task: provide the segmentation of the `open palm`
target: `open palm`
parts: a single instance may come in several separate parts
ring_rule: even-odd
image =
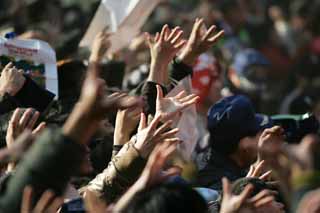
[[[183,91],[173,97],[163,97],[163,92],[160,86],[158,84],[157,86],[157,90],[156,111],[156,116],[161,116],[162,121],[165,121],[169,119],[172,119],[186,108],[197,102],[199,98],[198,96],[194,94],[188,95]]]

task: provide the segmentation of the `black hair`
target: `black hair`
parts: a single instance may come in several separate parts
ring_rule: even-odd
[[[256,195],[260,192],[266,189],[269,190],[278,191],[277,187],[276,186],[262,180],[258,178],[248,177],[244,177],[246,178],[241,178],[235,181],[232,185],[232,193],[236,194],[237,195],[241,194],[241,193],[248,184],[252,184],[253,185],[253,189],[249,197],[252,197]],[[279,195],[275,195],[275,200],[282,203],[285,203],[283,198],[281,194],[277,194]]]
[[[84,79],[86,68],[85,64],[81,61],[75,60],[67,60],[69,61],[61,62],[58,66],[58,74],[59,98],[62,99],[70,99],[71,97],[77,99],[79,98],[82,83]]]
[[[150,213],[148,212],[157,213],[165,213],[192,212],[203,213],[208,211],[208,209],[205,200],[194,190],[190,187],[186,185],[178,184],[171,184],[166,184],[155,187],[148,190],[143,191],[137,194],[126,208],[124,212],[131,213]]]

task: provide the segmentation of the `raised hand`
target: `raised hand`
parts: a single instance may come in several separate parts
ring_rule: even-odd
[[[194,94],[190,95],[187,96],[185,92],[183,91],[181,92],[177,95],[173,97],[168,97],[170,98],[163,97],[163,92],[160,86],[158,84],[157,86],[157,90],[156,109],[156,116],[161,116],[161,120],[163,121],[167,121],[168,119],[172,119],[181,112],[185,109],[193,104],[194,104],[199,100],[198,96]]]
[[[45,191],[35,205],[36,206],[33,206],[32,201],[32,195],[33,191],[32,187],[28,186],[26,186],[24,190],[23,195],[21,209],[21,213],[44,213],[42,212],[51,213],[56,213],[63,203],[64,199],[60,197],[56,197],[54,193],[53,192],[49,190]]]
[[[264,160],[260,161],[256,166],[255,164],[251,165],[248,173],[246,177],[258,178],[265,181],[269,179],[271,176],[272,172],[271,170],[264,172],[266,164]]]
[[[177,148],[179,141],[165,141],[165,142],[158,144],[152,152],[144,169],[138,181],[139,183],[145,187],[148,187],[156,185],[161,183],[167,180],[168,178],[181,173],[181,168],[177,167],[172,167],[168,169],[164,170],[165,165],[169,157]]]
[[[254,196],[250,198],[251,192],[252,194],[253,187],[251,184],[247,185],[241,193],[242,194],[236,195],[232,193],[231,185],[227,178],[223,178],[222,180],[223,184],[223,197],[221,205],[220,213],[224,213],[247,212],[255,212],[254,210],[271,202],[275,200],[274,199],[275,192],[268,190],[264,190],[260,192]]]
[[[217,41],[219,39],[223,36],[224,32],[223,30],[222,30],[217,33],[215,32],[216,28],[216,26],[212,25],[208,30],[204,24],[204,20],[202,19],[197,18],[194,23],[192,31],[188,41],[179,57],[180,60],[189,65],[192,66],[199,55],[209,50]]]
[[[101,62],[102,59],[105,55],[107,51],[110,47],[111,46],[110,37],[113,34],[109,33],[108,32],[108,28],[105,29],[97,34],[94,40],[92,47],[92,51],[90,56],[89,61],[94,62]]]
[[[157,145],[150,155],[147,163],[140,177],[128,191],[121,197],[112,210],[112,212],[122,212],[123,210],[129,203],[138,192],[147,188],[161,183],[167,180],[168,178],[181,173],[181,169],[177,167],[172,167],[164,171],[165,164],[172,153],[176,150],[178,141],[167,141]]]
[[[259,139],[258,146],[258,161],[260,161],[263,159],[267,158],[268,157],[263,154],[266,153],[262,150],[267,150],[264,148],[269,147],[268,149],[276,149],[280,147],[284,144],[284,134],[283,136],[284,130],[279,126],[274,126],[274,127],[267,129],[265,129]]]
[[[251,185],[247,185],[240,195],[235,195],[233,194],[231,189],[231,185],[228,179],[227,178],[223,178],[222,180],[223,186],[223,197],[221,205],[220,213],[232,213],[237,212],[243,207],[246,200],[247,199],[248,199],[253,189],[253,186]]]
[[[178,129],[177,128],[170,130],[170,127],[172,123],[172,121],[168,121],[159,127],[157,127],[160,122],[161,117],[156,115],[149,125],[147,125],[147,121],[146,116],[142,113],[141,112],[141,117],[136,137],[136,141],[134,144],[135,147],[143,158],[147,158],[157,144],[163,142],[172,142],[170,143],[180,142],[179,138],[176,138],[175,135],[178,131]]]
[[[23,110],[19,108],[17,108],[14,112],[9,122],[8,129],[7,128],[6,140],[7,146],[10,148],[14,143],[17,138],[26,130],[27,130],[31,131],[31,135],[33,138],[38,134],[45,128],[46,124],[45,122],[41,122],[35,129],[35,125],[40,115],[40,113],[31,108],[29,108],[23,112]]]
[[[132,108],[123,110],[119,110],[116,117],[115,129],[114,136],[114,145],[123,145],[127,142],[129,141],[131,133],[134,131],[138,124],[140,119],[140,115],[142,111],[142,107],[134,107],[136,108]]]
[[[64,134],[68,136],[74,140],[80,143],[88,143],[90,138],[96,131],[100,123],[100,121],[104,119],[107,113],[111,110],[124,109],[141,105],[143,104],[142,98],[131,97],[124,93],[120,93],[118,92],[108,96],[106,94],[106,89],[107,87],[105,81],[99,77],[99,71],[98,67],[96,63],[91,63],[88,70],[86,78],[82,87],[80,98],[64,126],[63,129]]]
[[[156,82],[162,84],[168,82],[168,73],[167,66],[181,49],[185,45],[186,41],[182,39],[183,32],[178,26],[171,31],[168,26],[169,25],[164,25],[160,34],[158,32],[154,38],[150,34],[146,33],[147,42],[150,50],[151,56],[151,63],[150,72],[148,80]]]
[[[1,73],[0,80],[0,95],[2,96],[6,93],[7,93],[12,96],[14,96],[20,91],[24,84],[26,80],[24,76],[23,75],[23,70],[18,70],[15,66],[14,67],[12,62],[9,62],[4,68]]]

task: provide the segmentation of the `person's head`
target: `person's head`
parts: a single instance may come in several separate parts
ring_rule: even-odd
[[[211,107],[208,112],[208,129],[210,133],[210,141],[212,149],[217,152],[227,156],[236,161],[237,164],[242,167],[247,167],[255,161],[257,156],[257,151],[256,149],[260,135],[265,128],[268,128],[273,125],[271,119],[267,116],[255,113],[253,106],[249,99],[247,97],[240,95],[232,96],[222,99]]]
[[[236,54],[230,67],[228,71],[228,78],[235,87],[240,90],[248,94],[258,96],[266,90],[266,84],[269,77],[270,63],[261,53],[256,50],[252,49],[246,49],[241,51]]]
[[[261,180],[257,178],[246,178],[248,177],[239,179],[233,183],[232,188],[232,192],[237,195],[241,194],[241,193],[245,188],[248,184],[254,185],[253,186],[253,190],[249,196],[250,198],[256,195],[260,192],[264,190],[274,190],[272,186],[262,180]],[[270,213],[268,212],[277,213],[284,212],[284,204],[281,203],[277,197],[274,201],[254,209],[253,212],[256,213]]]
[[[238,1],[239,0],[223,0],[218,3],[218,7],[221,12],[222,12],[223,16],[224,19],[230,24],[233,29],[234,30],[238,30],[234,28],[241,28],[244,24],[246,21],[245,13],[243,9],[240,5]]]
[[[162,213],[191,212],[204,213],[208,211],[208,209],[205,200],[194,190],[190,187],[186,185],[178,184],[165,184],[146,190],[142,191],[136,195],[126,208],[124,212],[131,213],[147,213],[151,212],[156,213]]]
[[[205,53],[199,56],[193,68],[193,72],[192,81],[193,92],[200,97],[198,104],[201,104],[210,106],[221,98],[221,91],[223,83],[222,76],[222,69],[220,64],[215,58],[215,57],[210,54]]]

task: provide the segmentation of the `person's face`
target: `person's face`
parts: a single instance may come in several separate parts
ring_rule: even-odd
[[[262,133],[263,132],[259,132],[254,136],[252,136],[246,137],[240,140],[239,147],[239,152],[241,156],[242,162],[246,167],[249,166],[256,161],[257,155],[257,150],[259,139]]]
[[[208,94],[207,98],[205,99],[205,103],[209,106],[210,106],[215,103],[220,99],[221,99],[221,90],[223,87],[223,75],[218,75],[215,80],[211,83]]]
[[[286,212],[284,210],[284,205],[281,203],[276,201],[272,201],[271,203],[264,205],[256,209],[255,213],[271,213],[269,212],[276,213],[282,213]]]

